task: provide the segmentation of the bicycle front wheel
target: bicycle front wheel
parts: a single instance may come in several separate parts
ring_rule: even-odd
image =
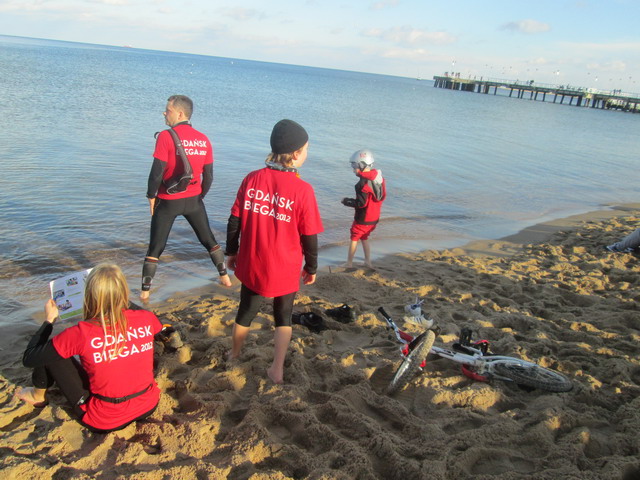
[[[404,357],[402,362],[396,371],[386,391],[388,395],[392,395],[404,387],[413,377],[429,353],[433,344],[435,339],[435,335],[433,331],[427,330],[418,340],[413,349]]]
[[[567,377],[560,373],[550,369],[545,368],[533,363],[515,360],[510,361],[497,362],[491,366],[497,375],[505,377],[513,381],[517,384],[553,392],[569,392],[572,388],[572,383]]]

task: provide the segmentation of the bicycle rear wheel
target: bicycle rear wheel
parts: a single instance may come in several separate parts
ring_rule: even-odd
[[[491,366],[496,374],[507,378],[520,385],[536,388],[552,392],[569,392],[572,388],[572,383],[567,377],[560,373],[550,369],[545,368],[530,362],[514,360],[512,361],[497,362]]]
[[[435,338],[435,332],[428,330],[417,338],[416,344],[408,354],[404,357],[402,362],[396,371],[386,391],[387,395],[392,395],[404,387],[413,377],[429,353],[434,342]]]

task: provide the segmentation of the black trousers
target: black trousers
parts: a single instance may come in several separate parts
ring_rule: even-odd
[[[248,328],[260,309],[265,298],[242,284],[240,296],[240,302],[235,322],[240,325]],[[287,326],[291,326],[291,317],[293,309],[294,300],[297,292],[296,292],[273,298],[273,302],[274,318],[276,327]]]
[[[180,215],[184,216],[191,226],[201,244],[209,251],[218,245],[210,226],[206,210],[202,199],[199,195],[197,196],[173,200],[158,199],[151,222],[150,237],[149,247],[147,253],[147,257],[159,258],[164,250],[171,230],[176,217]]]

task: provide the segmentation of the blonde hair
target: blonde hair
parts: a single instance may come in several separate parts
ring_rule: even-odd
[[[267,157],[265,161],[266,164],[272,163],[273,164],[278,164],[284,167],[289,168],[293,168],[293,162],[294,152],[290,153],[278,154],[271,152]]]
[[[84,305],[84,316],[86,320],[96,322],[102,327],[105,337],[105,345],[107,335],[112,335],[115,339],[114,348],[116,352],[125,345],[119,346],[118,338],[127,331],[127,320],[124,313],[129,303],[129,288],[122,270],[117,265],[104,263],[94,267],[88,276],[85,284]]]

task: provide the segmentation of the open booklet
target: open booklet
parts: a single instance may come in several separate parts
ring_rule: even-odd
[[[50,287],[51,297],[56,304],[59,310],[59,315],[61,320],[70,318],[81,315],[83,310],[84,288],[86,279],[92,269],[88,269],[82,271],[69,274],[50,282]]]

